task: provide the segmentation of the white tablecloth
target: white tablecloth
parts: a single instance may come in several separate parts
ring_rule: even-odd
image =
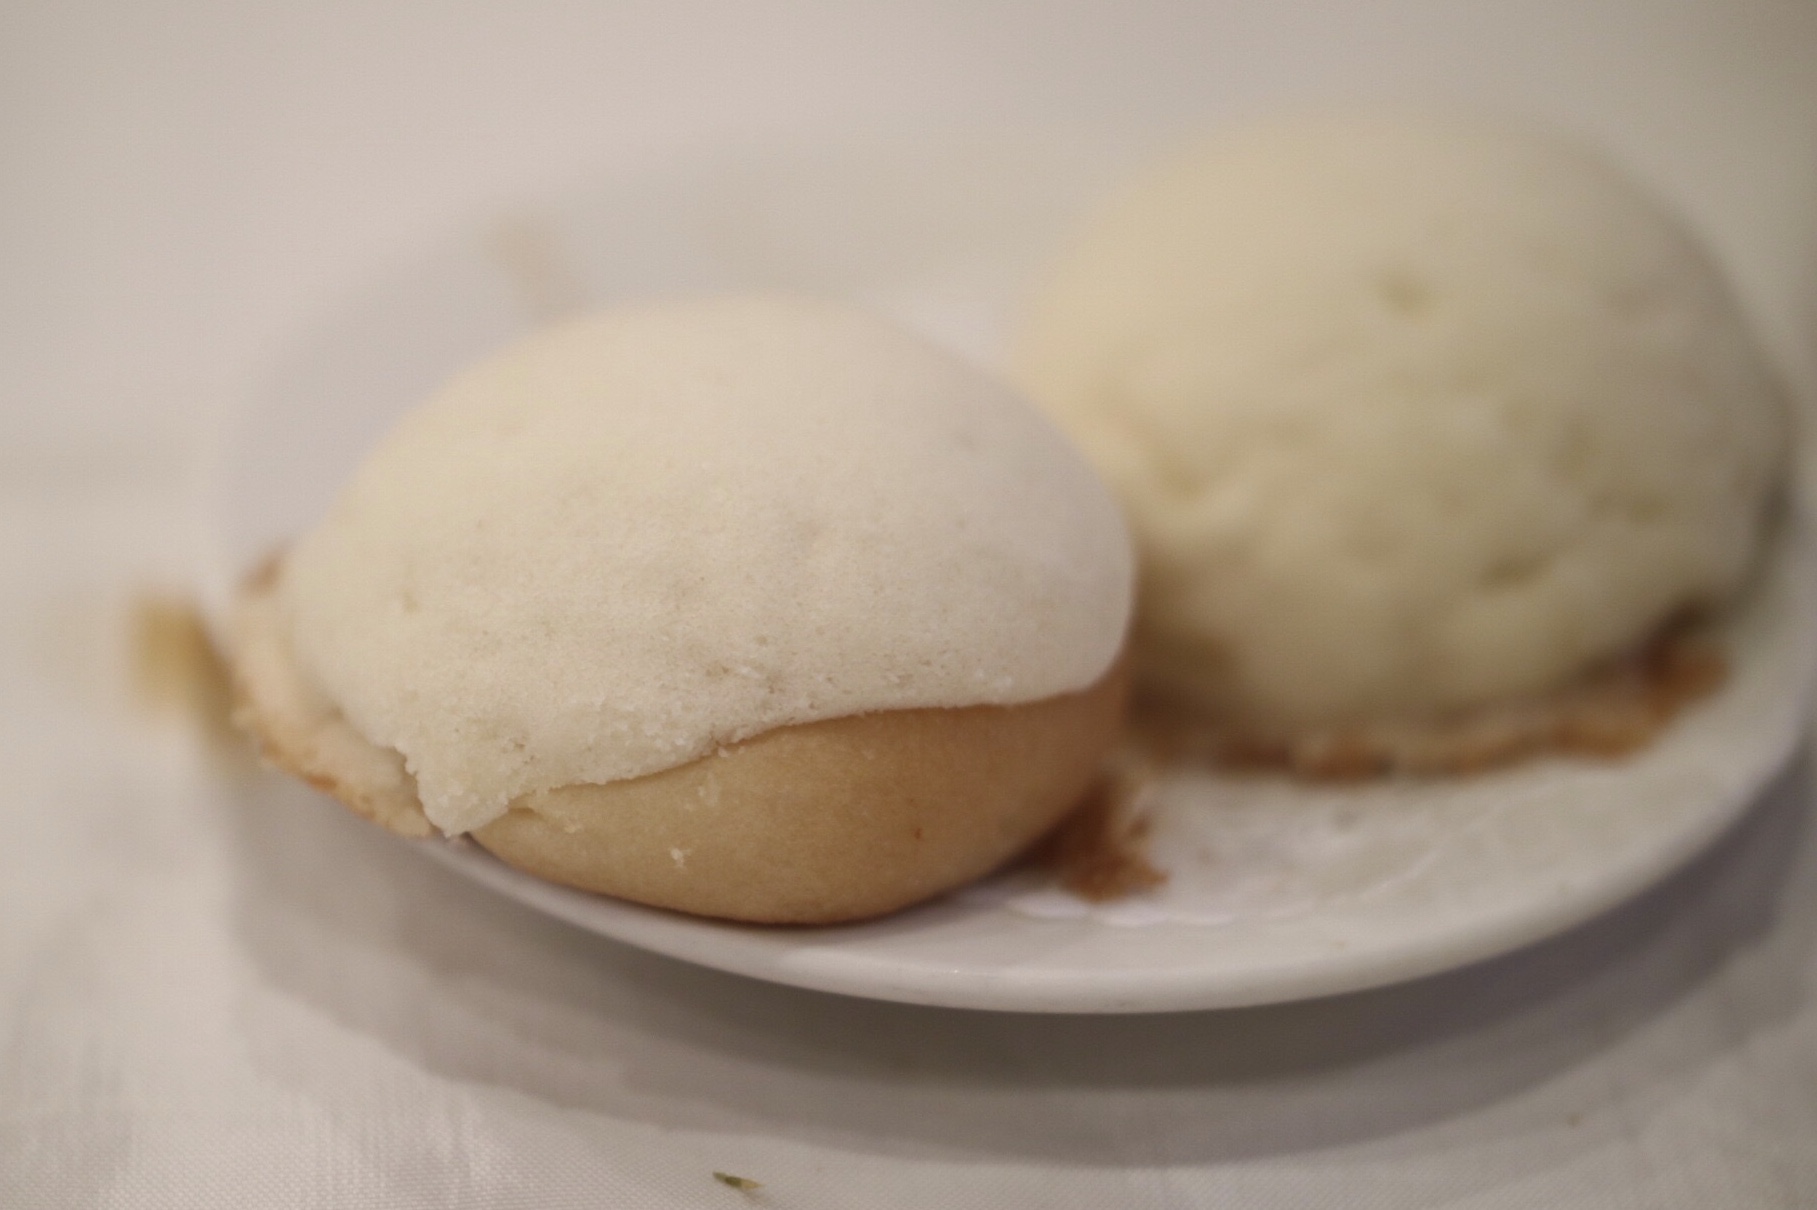
[[[392,263],[472,217],[602,169],[868,130],[1102,118],[1175,127],[1282,98],[1339,93],[1461,95],[1537,113],[1607,140],[1706,227],[1795,378],[1810,383],[1817,310],[1817,11],[1804,4],[1261,5],[578,3],[257,5],[15,2],[0,15],[0,768],[0,1206],[947,1207],[1797,1207],[1817,1205],[1817,836],[1806,769],[1785,776],[1735,834],[1679,878],[1583,930],[1499,961],[1399,988],[1277,1008],[1142,1018],[1036,1018],[904,1008],[772,987],[640,954],[497,899],[321,801],[273,782],[226,775],[180,718],[150,712],[128,689],[130,604],[146,587],[182,590],[196,560],[197,478],[210,431],[263,372]],[[754,1193],[716,1183],[715,1170],[763,1182]]]

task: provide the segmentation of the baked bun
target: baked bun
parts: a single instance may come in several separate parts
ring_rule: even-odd
[[[471,837],[507,863],[550,881],[694,914],[765,923],[834,923],[887,913],[978,878],[1011,858],[1052,827],[1087,791],[1122,718],[1126,679],[1120,663],[1087,690],[1023,705],[893,710],[777,728],[663,772],[611,783],[573,785],[525,794]],[[241,599],[236,670],[240,723],[257,738],[270,762],[337,797],[356,812],[405,837],[433,835],[401,756],[365,741],[333,706],[305,685],[284,646],[274,567],[249,584]]]
[[[1087,222],[1030,308],[1017,357],[1019,380],[1073,436],[1122,498],[1143,562],[1133,660],[1145,694],[1188,705],[1236,730],[1277,740],[1397,722],[1419,725],[1559,691],[1593,670],[1643,649],[1679,618],[1723,607],[1754,567],[1789,440],[1786,396],[1721,274],[1687,229],[1612,165],[1546,135],[1450,117],[1388,112],[1313,115],[1236,129],[1189,151],[1133,183]]]
[[[611,312],[533,337],[463,376],[411,416],[374,452],[324,522],[245,586],[233,645],[242,719],[273,761],[402,835],[467,834],[507,862],[553,881],[693,913],[759,922],[828,923],[887,912],[967,882],[1001,864],[1052,826],[1085,792],[1116,733],[1124,698],[1122,645],[1132,598],[1132,555],[1113,501],[1055,429],[988,377],[886,323],[832,304],[758,297]]]

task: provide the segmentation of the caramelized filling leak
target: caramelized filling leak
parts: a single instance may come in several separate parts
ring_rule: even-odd
[[[1713,638],[1684,622],[1670,626],[1638,650],[1596,668],[1559,691],[1434,719],[1365,725],[1286,737],[1249,732],[1151,699],[1137,699],[1117,767],[1107,771],[1081,806],[1029,855],[1030,863],[1053,872],[1062,887],[1091,902],[1114,901],[1163,884],[1169,875],[1150,862],[1143,850],[1151,823],[1143,802],[1157,777],[1170,768],[1202,764],[1238,771],[1282,772],[1316,781],[1358,781],[1376,777],[1469,775],[1548,755],[1612,759],[1630,755],[1654,740],[1684,708],[1719,689],[1729,674],[1728,662]]]
[[[217,747],[238,747],[240,740],[230,720],[232,695],[229,674],[210,638],[194,603],[178,597],[147,593],[133,601],[127,621],[130,683],[136,703],[150,716],[181,718]]]
[[[1145,763],[1133,762],[1125,767],[1104,772],[1078,808],[1029,853],[1028,863],[1052,871],[1065,889],[1091,902],[1110,902],[1163,884],[1169,875],[1150,863],[1142,849],[1151,825],[1143,803],[1155,775]]]
[[[1728,677],[1728,662],[1712,638],[1687,624],[1676,624],[1628,656],[1603,664],[1556,692],[1430,719],[1363,724],[1293,735],[1273,735],[1237,727],[1152,700],[1137,700],[1130,735],[1137,747],[1159,763],[1199,762],[1233,769],[1282,770],[1314,780],[1345,781],[1392,775],[1462,775],[1487,771],[1533,757],[1555,755],[1611,759],[1631,754],[1651,742],[1686,706],[1716,691]]]

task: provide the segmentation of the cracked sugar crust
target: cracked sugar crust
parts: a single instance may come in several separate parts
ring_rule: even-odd
[[[274,556],[249,577],[236,604],[233,628],[232,680],[235,724],[257,742],[263,756],[273,765],[300,778],[387,830],[411,838],[427,837],[435,831],[421,807],[415,783],[398,752],[375,747],[350,726],[340,712],[302,676],[284,638],[282,612],[275,593],[282,561]]]
[[[472,837],[507,863],[550,881],[695,914],[762,923],[835,923],[888,913],[979,878],[1025,849],[1084,799],[1116,737],[1124,706],[1126,678],[1121,661],[1085,690],[1023,705],[894,711],[781,727],[656,774],[602,785],[580,784],[530,792]],[[239,602],[235,632],[236,719],[275,764],[333,795],[358,813],[405,837],[435,834],[400,755],[370,744],[303,678],[288,649],[272,570],[250,580]]]
[[[485,825],[527,792],[645,776],[777,727],[879,711],[1025,703],[1081,690],[1101,679],[1121,649],[1131,607],[1134,554],[1111,495],[1060,432],[1005,386],[903,330],[848,307],[778,296],[660,304],[613,311],[540,332],[460,375],[379,444],[321,524],[293,547],[277,584],[288,639],[303,675],[375,747],[400,751],[429,819],[450,835]]]

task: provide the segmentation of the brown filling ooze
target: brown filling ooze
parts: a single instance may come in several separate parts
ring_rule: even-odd
[[[1150,862],[1143,850],[1152,822],[1142,802],[1154,782],[1154,771],[1144,764],[1137,763],[1102,773],[1078,808],[1028,853],[1027,864],[1051,871],[1065,889],[1093,903],[1115,901],[1165,884],[1168,874]]]
[[[1483,772],[1534,757],[1557,755],[1612,759],[1632,754],[1654,740],[1686,706],[1715,692],[1728,678],[1728,660],[1713,637],[1687,621],[1669,623],[1655,638],[1629,654],[1596,667],[1551,694],[1488,705],[1437,718],[1358,724],[1292,734],[1269,733],[1205,716],[1171,702],[1139,695],[1132,714],[1131,737],[1137,747],[1161,763],[1202,762],[1233,769],[1282,770],[1315,780],[1344,781],[1391,775],[1456,775]]]

